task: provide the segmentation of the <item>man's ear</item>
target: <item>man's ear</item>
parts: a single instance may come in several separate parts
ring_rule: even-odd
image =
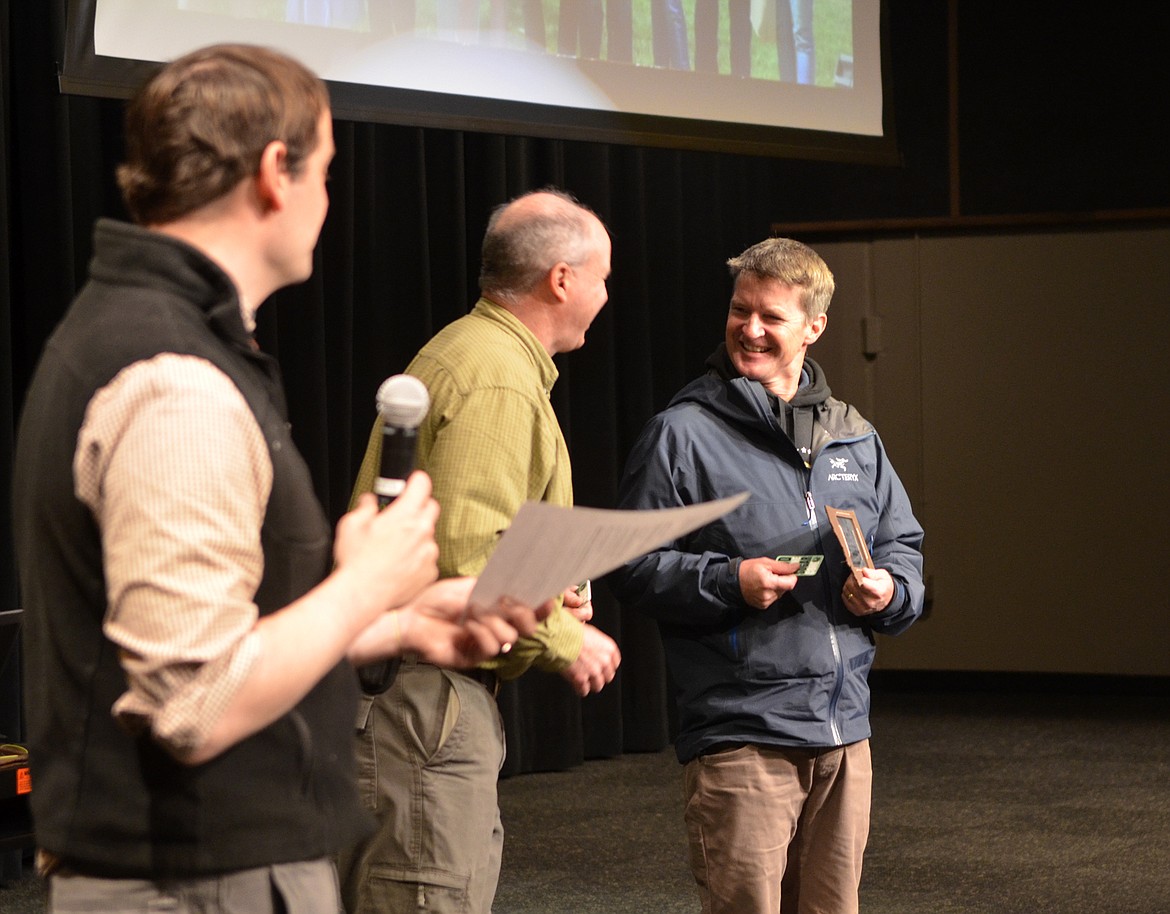
[[[823,313],[806,323],[805,345],[808,346],[813,344],[823,333],[827,325],[827,314]]]
[[[263,149],[255,181],[258,197],[264,212],[283,209],[289,178],[287,163],[287,147],[283,141],[272,141]]]
[[[571,284],[573,280],[573,270],[568,264],[562,261],[554,265],[550,270],[546,278],[551,294],[559,301],[565,301],[569,297]]]

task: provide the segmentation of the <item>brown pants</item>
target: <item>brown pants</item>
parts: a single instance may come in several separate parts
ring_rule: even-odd
[[[63,869],[49,877],[49,914],[148,914],[165,911],[174,914],[334,914],[340,910],[338,880],[333,860],[315,860],[248,869],[220,875],[177,880],[117,879],[83,876]]]
[[[688,834],[691,868],[697,883],[703,914],[857,914],[858,889],[869,826],[872,771],[868,740],[842,747],[821,749],[742,746],[697,757],[684,768],[684,815]]]
[[[379,820],[378,831],[367,841],[339,856],[343,900],[348,914],[490,914],[502,861],[503,829],[497,802],[497,781],[506,750],[503,723],[494,698],[483,685],[463,674],[405,658],[390,689],[375,699],[360,720],[357,747],[359,792]]]

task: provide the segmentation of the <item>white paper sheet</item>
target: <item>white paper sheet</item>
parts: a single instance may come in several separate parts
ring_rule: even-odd
[[[470,602],[479,612],[492,605],[501,597],[507,597],[534,608],[572,586],[602,575],[632,559],[707,524],[742,504],[750,494],[746,492],[726,498],[681,508],[637,511],[623,511],[581,507],[565,508],[538,502],[526,502],[501,538],[471,594]]]

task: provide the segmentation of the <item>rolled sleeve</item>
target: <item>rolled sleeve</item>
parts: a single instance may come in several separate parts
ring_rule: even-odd
[[[559,673],[572,664],[580,654],[584,638],[583,624],[567,610],[558,607],[548,618],[541,622],[531,637],[519,639],[507,654],[483,663],[484,667],[495,671],[500,680],[516,679],[531,666],[549,672]]]
[[[241,393],[225,374],[201,358],[167,354],[125,368],[90,401],[73,465],[77,497],[90,507],[101,530],[108,603],[103,632],[118,646],[128,688],[113,706],[113,714],[130,728],[149,728],[154,738],[172,749],[187,750],[204,740],[250,671],[260,651],[252,632],[259,614],[254,598],[264,570],[260,531],[272,482],[272,465],[264,438]]]

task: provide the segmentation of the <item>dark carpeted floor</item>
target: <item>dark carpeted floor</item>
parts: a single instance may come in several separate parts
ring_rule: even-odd
[[[1170,914],[1170,699],[1163,688],[1157,694],[1029,692],[909,691],[875,689],[873,751],[875,771],[873,822],[862,885],[862,911],[871,914]],[[501,807],[507,832],[504,865],[494,914],[697,914],[699,907],[686,864],[681,813],[680,770],[670,750],[591,762],[568,772],[517,776],[500,783]],[[0,887],[0,913],[23,914],[43,911],[43,892],[27,874]]]
[[[873,819],[861,893],[866,914],[1170,914],[1170,700],[1164,695],[1126,695],[881,692],[875,692],[872,747],[875,771]],[[501,783],[501,804],[506,828],[505,861],[494,914],[697,914],[699,907],[685,860],[679,767],[670,752],[591,762],[572,772],[515,777]]]

